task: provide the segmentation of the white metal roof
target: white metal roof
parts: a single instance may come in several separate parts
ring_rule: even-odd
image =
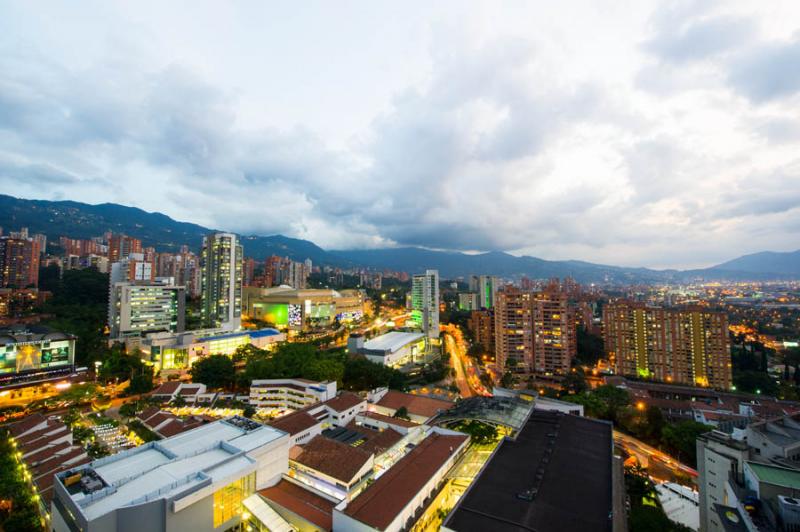
[[[385,334],[369,340],[364,344],[364,349],[378,351],[388,351],[392,353],[397,352],[405,346],[410,343],[418,341],[426,336],[423,333],[394,331]]]
[[[208,424],[167,439],[96,461],[89,465],[113,489],[103,496],[98,492],[87,496],[80,492],[72,497],[81,506],[86,517],[90,521],[123,506],[139,503],[142,497],[165,498],[182,493],[211,479],[212,482],[225,481],[232,476],[245,474],[256,469],[256,461],[244,454],[288,435],[283,432],[268,426],[261,426],[249,431],[222,420]]]

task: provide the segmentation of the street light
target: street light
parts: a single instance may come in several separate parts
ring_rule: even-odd
[[[99,381],[98,380],[99,374],[99,370],[102,363],[99,360],[94,362],[95,372],[95,382]]]

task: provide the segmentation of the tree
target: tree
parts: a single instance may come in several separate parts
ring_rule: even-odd
[[[129,395],[140,394],[146,393],[150,391],[154,388],[153,379],[153,372],[151,368],[143,368],[141,373],[134,376],[131,380],[127,391]]]
[[[503,375],[500,381],[500,385],[504,388],[511,388],[514,384],[515,380],[513,375],[510,371],[506,371]]]
[[[248,418],[252,418],[256,413],[256,408],[252,405],[249,405],[249,404],[244,407],[243,412],[243,416]]]
[[[473,420],[471,420],[464,423],[457,428],[458,431],[470,435],[472,441],[479,445],[491,443],[497,439],[497,427]]]
[[[616,423],[620,412],[630,404],[630,397],[627,391],[612,385],[603,385],[590,392],[600,402],[603,407],[604,411],[600,417]]]
[[[234,364],[230,357],[223,355],[211,355],[197,360],[191,367],[190,372],[193,382],[206,384],[210,388],[222,388],[230,386],[234,383],[235,373],[235,369]]]
[[[395,414],[393,416],[394,418],[401,419],[409,420],[410,422],[410,417],[407,409],[405,406],[401,406],[400,408],[396,410]]]
[[[583,326],[579,326],[576,331],[577,349],[576,361],[580,364],[590,366],[594,366],[604,355],[604,343],[601,336],[593,334],[586,330]]]
[[[662,443],[671,449],[673,453],[677,454],[677,457],[685,461],[694,467],[696,463],[696,440],[699,435],[713,430],[713,427],[696,422],[692,420],[686,420],[673,424],[664,426],[662,432]]]
[[[467,351],[467,355],[472,357],[477,358],[486,353],[486,348],[480,343],[475,343],[469,346]]]
[[[583,370],[578,368],[573,368],[573,371],[566,375],[566,376],[562,382],[562,387],[568,392],[572,394],[578,394],[583,393],[589,389]]]

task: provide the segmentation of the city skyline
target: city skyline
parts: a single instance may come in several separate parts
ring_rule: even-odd
[[[777,1],[768,12],[752,2],[686,3],[670,7],[641,2],[626,6],[508,4],[505,8],[477,3],[317,6],[304,12],[277,6],[192,4],[192,24],[185,23],[186,6],[98,4],[42,9],[27,3],[7,3],[1,8],[0,75],[0,187],[21,197],[124,203],[223,230],[261,234],[278,233],[311,240],[328,249],[413,245],[465,251],[501,250],[553,259],[580,259],[604,264],[688,268],[718,263],[742,254],[764,250],[788,251],[798,248],[797,201],[798,88],[797,5]],[[219,201],[221,191],[235,206]]]

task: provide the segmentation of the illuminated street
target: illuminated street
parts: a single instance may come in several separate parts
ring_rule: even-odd
[[[481,383],[478,377],[472,361],[466,354],[466,346],[460,330],[456,327],[451,325],[443,325],[442,327],[445,346],[447,352],[449,353],[451,364],[455,371],[454,381],[462,397],[466,398],[476,395],[489,395],[489,393]]]
[[[694,481],[698,475],[697,471],[683,464],[666,454],[632,437],[614,430],[614,440],[616,444],[623,448],[629,453],[636,458],[642,467],[649,468],[653,466],[668,470],[677,476],[688,476]],[[658,479],[661,480],[669,480],[667,479]]]

